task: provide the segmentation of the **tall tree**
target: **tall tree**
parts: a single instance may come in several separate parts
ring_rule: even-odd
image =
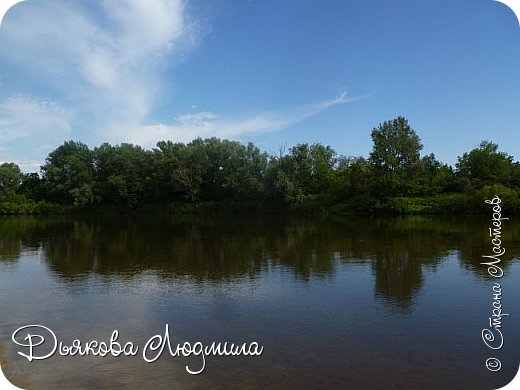
[[[20,169],[18,165],[14,163],[4,163],[0,165],[0,194],[4,197],[8,197],[12,196],[17,192],[21,182],[22,175]]]
[[[348,197],[353,197],[369,193],[371,183],[373,179],[373,167],[364,157],[360,156],[356,157],[352,156],[341,156],[338,160],[338,166],[336,170],[336,174],[338,178],[338,188],[341,198]]]
[[[94,166],[92,153],[86,144],[75,141],[68,141],[54,150],[48,155],[45,165],[41,168],[46,189],[49,199],[55,202],[63,204],[73,204],[78,206],[82,206],[93,201],[93,194],[92,190]]]
[[[399,117],[392,120],[379,124],[378,128],[373,129],[371,135],[373,142],[373,149],[370,155],[370,161],[374,166],[378,175],[379,181],[377,191],[386,190],[392,195],[402,195],[406,194],[406,182],[417,169],[420,159],[420,152],[423,147],[419,138],[414,129],[412,129],[404,117]]]
[[[511,183],[514,169],[513,162],[513,157],[503,152],[498,152],[498,144],[487,141],[481,141],[479,147],[463,154],[458,160],[456,164],[457,174],[464,178],[469,179],[471,184],[478,187],[486,184],[499,183],[507,185]]]
[[[124,143],[120,145],[112,146],[106,143],[94,149],[94,158],[96,169],[96,193],[102,201],[109,203],[119,203],[127,206],[132,207],[154,195],[151,190],[153,167],[153,152],[149,151],[145,151],[142,147],[136,145]]]
[[[43,185],[43,181],[40,177],[38,173],[27,173],[22,175],[21,182],[19,190],[19,193],[25,196],[29,199],[39,200],[43,200],[45,197],[45,190]]]
[[[271,158],[270,167],[267,176],[271,193],[274,197],[283,199],[287,201],[298,199],[311,195],[317,195],[326,193],[330,186],[334,181],[334,167],[336,163],[335,152],[330,146],[324,146],[320,144],[298,144],[289,149],[289,154]]]

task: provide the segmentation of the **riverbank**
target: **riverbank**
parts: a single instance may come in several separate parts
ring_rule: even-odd
[[[264,214],[337,214],[362,213],[369,214],[437,215],[450,214],[481,214],[487,211],[484,200],[496,195],[492,190],[488,189],[468,194],[456,193],[442,194],[426,197],[389,197],[385,199],[379,199],[365,195],[354,197],[342,202],[336,200],[317,197],[307,197],[289,202],[285,202],[269,200],[241,201],[218,201],[176,202],[165,204],[144,204],[132,208],[115,204],[93,204],[80,207],[68,206],[55,204],[44,201],[35,201],[22,196],[8,201],[0,202],[0,215],[61,214],[153,214],[226,214],[241,213]],[[517,191],[512,190],[508,192],[498,191],[503,201],[504,212],[511,214],[520,214],[520,199]]]
[[[37,201],[27,198],[23,195],[17,195],[4,199],[0,199],[0,215],[21,215],[44,214],[58,214],[72,211],[72,207],[69,207],[51,203],[43,200]]]

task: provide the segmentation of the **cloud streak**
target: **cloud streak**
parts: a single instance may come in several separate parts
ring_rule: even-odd
[[[215,113],[206,111],[181,115],[175,118],[172,124],[156,124],[131,127],[131,126],[114,127],[110,132],[114,138],[113,142],[133,142],[148,147],[154,146],[157,141],[169,139],[179,142],[188,142],[197,137],[205,137],[236,138],[241,136],[257,134],[275,131],[287,128],[294,124],[312,116],[316,115],[334,106],[351,102],[358,99],[347,98],[346,91],[335,98],[311,105],[303,106],[288,111],[275,111],[239,118],[221,117]]]
[[[46,100],[66,101],[65,110],[76,111],[84,118],[89,118],[90,129],[95,128],[99,130],[112,122],[117,123],[123,121],[141,123],[148,117],[162,93],[161,72],[168,61],[193,46],[197,39],[196,29],[187,19],[182,0],[149,0],[145,2],[136,0],[114,1],[101,1],[98,8],[93,8],[81,3],[60,1],[28,3],[15,9],[2,26],[0,42],[5,49],[0,51],[0,58],[18,69],[47,94]],[[1,103],[8,105],[10,96],[4,96]]]
[[[73,114],[62,107],[51,101],[18,95],[6,99],[0,103],[0,159],[6,161],[14,161],[25,167],[34,170],[36,162],[30,161],[18,160],[17,154],[27,155],[26,151],[30,151],[33,156],[43,157],[52,148],[56,146],[56,142],[70,137],[73,118]]]
[[[23,166],[34,166],[34,161],[42,161],[50,150],[67,139],[74,138],[91,144],[129,142],[152,148],[157,141],[167,139],[186,142],[198,137],[238,138],[242,136],[282,130],[332,107],[352,101],[343,93],[333,99],[288,110],[274,110],[249,116],[235,115],[222,116],[210,111],[193,112],[177,116],[167,123],[156,120],[157,108],[172,89],[164,74],[196,47],[201,38],[203,29],[190,16],[183,0],[131,0],[87,2],[55,1],[25,2],[11,11],[0,29],[0,61],[7,64],[26,80],[11,91],[0,91],[0,159],[20,161]]]

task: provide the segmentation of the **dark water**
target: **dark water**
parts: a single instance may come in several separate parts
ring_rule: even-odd
[[[506,222],[503,228],[503,278],[493,279],[481,263],[483,254],[491,254],[489,215],[468,218],[412,217],[403,218],[339,217],[285,218],[275,217],[232,217],[161,218],[157,217],[63,218],[9,217],[0,218],[0,356],[5,375],[14,383],[25,388],[231,388],[492,389],[506,385],[517,373],[520,353],[520,219]],[[29,361],[16,353],[29,351],[10,340],[16,328],[35,323],[50,328],[66,346],[74,340],[108,342],[113,331],[118,329],[121,343],[130,341],[141,348],[136,357],[62,356],[56,353],[48,359]],[[207,356],[205,369],[200,375],[190,375],[184,367],[201,368],[201,356],[171,357],[167,349],[155,363],[145,363],[140,354],[147,340],[163,332],[169,324],[171,343],[257,342],[265,347],[262,356]],[[485,346],[480,334],[487,327],[492,309],[492,283],[501,283],[503,312],[512,314],[502,319],[504,342],[502,349],[494,351]],[[500,358],[503,367],[496,373],[485,368],[488,357]]]

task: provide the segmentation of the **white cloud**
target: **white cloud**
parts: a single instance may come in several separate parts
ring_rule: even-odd
[[[7,143],[21,138],[34,137],[38,137],[39,142],[53,138],[62,138],[70,134],[72,117],[71,113],[51,101],[25,97],[23,96],[15,96],[7,99],[0,103],[0,127],[2,130],[0,133],[0,143]]]
[[[107,141],[113,143],[130,142],[151,148],[157,141],[168,139],[187,142],[197,137],[237,138],[244,135],[280,130],[336,105],[348,102],[345,94],[320,103],[288,110],[278,110],[247,116],[221,116],[209,111],[203,111],[181,115],[173,119],[171,123],[155,123],[150,119],[166,92],[170,93],[172,86],[163,78],[167,66],[172,66],[198,44],[201,33],[198,25],[190,19],[183,0],[101,0],[94,2],[53,1],[27,2],[12,11],[0,30],[0,60],[16,67],[31,89],[25,93],[33,97],[7,95],[0,90],[0,158],[13,158],[28,167],[35,165],[34,161],[43,160],[47,153],[66,139],[93,140],[97,144]],[[47,98],[36,97],[43,90]]]
[[[118,27],[119,31],[117,42],[122,47],[122,51],[132,57],[147,57],[150,52],[163,49],[170,50],[176,44],[175,40],[183,37],[186,27],[183,12],[183,5],[181,1],[148,0],[145,2],[141,0],[128,0],[124,2],[107,0],[102,3],[105,10]]]
[[[121,121],[128,121],[136,125],[144,122],[161,96],[163,85],[160,76],[166,62],[163,57],[169,56],[168,61],[193,46],[198,39],[194,24],[188,21],[182,0],[138,0],[110,1],[100,1],[96,10],[77,2],[62,1],[36,2],[27,3],[12,12],[2,26],[0,41],[5,50],[0,50],[0,58],[15,66],[34,83],[43,85],[57,101],[64,101],[84,118],[88,118],[90,131],[99,131]],[[0,100],[5,105],[11,97],[0,95]],[[19,137],[31,135],[22,129]],[[0,131],[5,133],[5,123]]]
[[[211,112],[203,111],[205,112],[200,112],[192,114],[186,114],[176,117],[175,120],[180,123],[185,124],[195,124],[205,126],[209,126],[211,122],[208,121],[218,117],[217,115]]]
[[[73,118],[72,113],[53,102],[46,100],[27,97],[18,95],[6,99],[0,103],[0,146],[0,160],[5,161],[17,160],[17,155],[30,155],[43,161],[49,150],[70,137]],[[39,164],[34,161],[16,161],[23,170],[37,170]]]
[[[230,118],[222,117],[212,112],[206,111],[186,114],[176,117],[172,124],[160,124],[133,126],[129,123],[114,126],[109,132],[114,138],[111,142],[125,142],[136,143],[148,147],[153,147],[159,140],[172,140],[176,142],[188,142],[197,137],[205,137],[236,138],[241,136],[269,132],[283,129],[336,105],[344,104],[356,100],[346,98],[346,93],[342,93],[338,97],[312,105],[299,107],[286,111],[261,113],[253,116],[238,118]]]
[[[17,164],[22,172],[27,173],[36,173],[40,171],[40,166],[41,168],[42,163],[34,160],[23,161],[13,160],[15,161],[9,160],[9,162],[13,162]]]

